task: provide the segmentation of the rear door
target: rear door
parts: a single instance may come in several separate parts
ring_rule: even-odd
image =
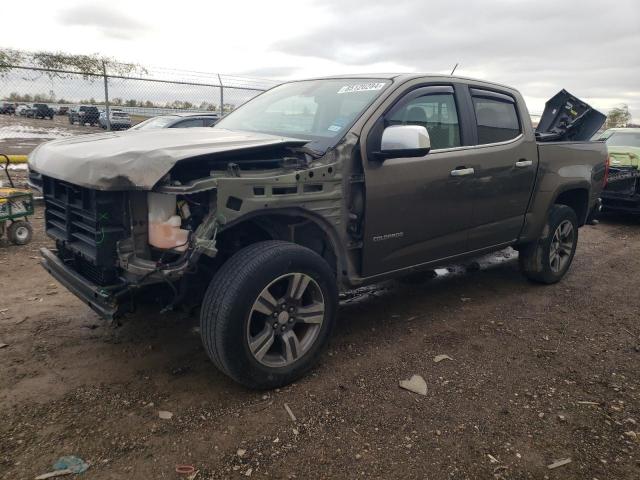
[[[472,222],[469,234],[469,251],[479,250],[511,242],[519,235],[533,187],[538,164],[537,146],[532,132],[524,130],[524,122],[528,121],[526,108],[519,108],[515,98],[509,92],[497,90],[472,87],[468,89],[471,100],[476,127],[476,146],[468,151],[466,161],[474,170],[472,185],[473,195],[473,205]]]
[[[363,270],[364,276],[371,276],[457,255],[466,251],[473,204],[471,176],[454,172],[467,170],[467,155],[464,147],[468,132],[463,121],[465,117],[457,93],[452,85],[422,86],[411,88],[384,113],[376,118],[365,139],[366,149],[365,173],[366,195]],[[402,124],[426,126],[431,138],[431,151],[423,157],[391,158],[383,161],[374,159],[373,152],[380,148],[380,138],[385,127]]]

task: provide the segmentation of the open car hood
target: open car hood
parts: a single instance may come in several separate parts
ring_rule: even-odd
[[[180,161],[206,155],[287,146],[302,146],[308,141],[252,132],[245,132],[204,127],[198,128],[143,130],[81,135],[52,141],[40,145],[29,155],[29,167],[32,171],[77,185],[98,190],[150,190]]]

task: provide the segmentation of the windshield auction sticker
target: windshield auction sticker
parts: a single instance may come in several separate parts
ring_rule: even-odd
[[[372,91],[381,90],[385,85],[385,83],[375,82],[369,82],[371,83],[366,83],[351,85],[344,86],[339,89],[337,93],[339,94],[350,93],[365,91]]]

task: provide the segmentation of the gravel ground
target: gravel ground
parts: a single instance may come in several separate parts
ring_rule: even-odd
[[[42,210],[33,219],[37,234],[31,245],[18,247],[0,243],[0,345],[0,437],[0,479],[31,479],[50,470],[60,455],[77,455],[92,464],[84,477],[94,479],[187,479],[175,472],[177,464],[194,465],[199,479],[239,478],[520,479],[640,479],[640,295],[640,221],[609,217],[597,226],[583,227],[573,268],[560,284],[544,287],[529,283],[518,273],[516,253],[508,249],[468,265],[451,266],[435,278],[409,284],[394,281],[351,292],[343,298],[333,342],[319,366],[296,384],[271,392],[253,392],[240,387],[215,370],[201,346],[196,315],[177,312],[161,315],[150,306],[125,319],[121,326],[107,325],[38,266],[38,248],[51,244],[42,232]],[[397,382],[415,374],[423,376],[429,389],[425,397],[400,389]],[[562,458],[572,461],[552,470],[547,467]],[[441,353],[452,357],[436,363],[433,358]],[[172,419],[159,418],[159,411],[172,412]]]

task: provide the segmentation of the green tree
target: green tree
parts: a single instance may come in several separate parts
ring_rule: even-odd
[[[628,105],[624,104],[619,107],[615,107],[609,111],[606,122],[606,127],[609,128],[623,127],[627,126],[630,122],[632,117],[629,111]]]

